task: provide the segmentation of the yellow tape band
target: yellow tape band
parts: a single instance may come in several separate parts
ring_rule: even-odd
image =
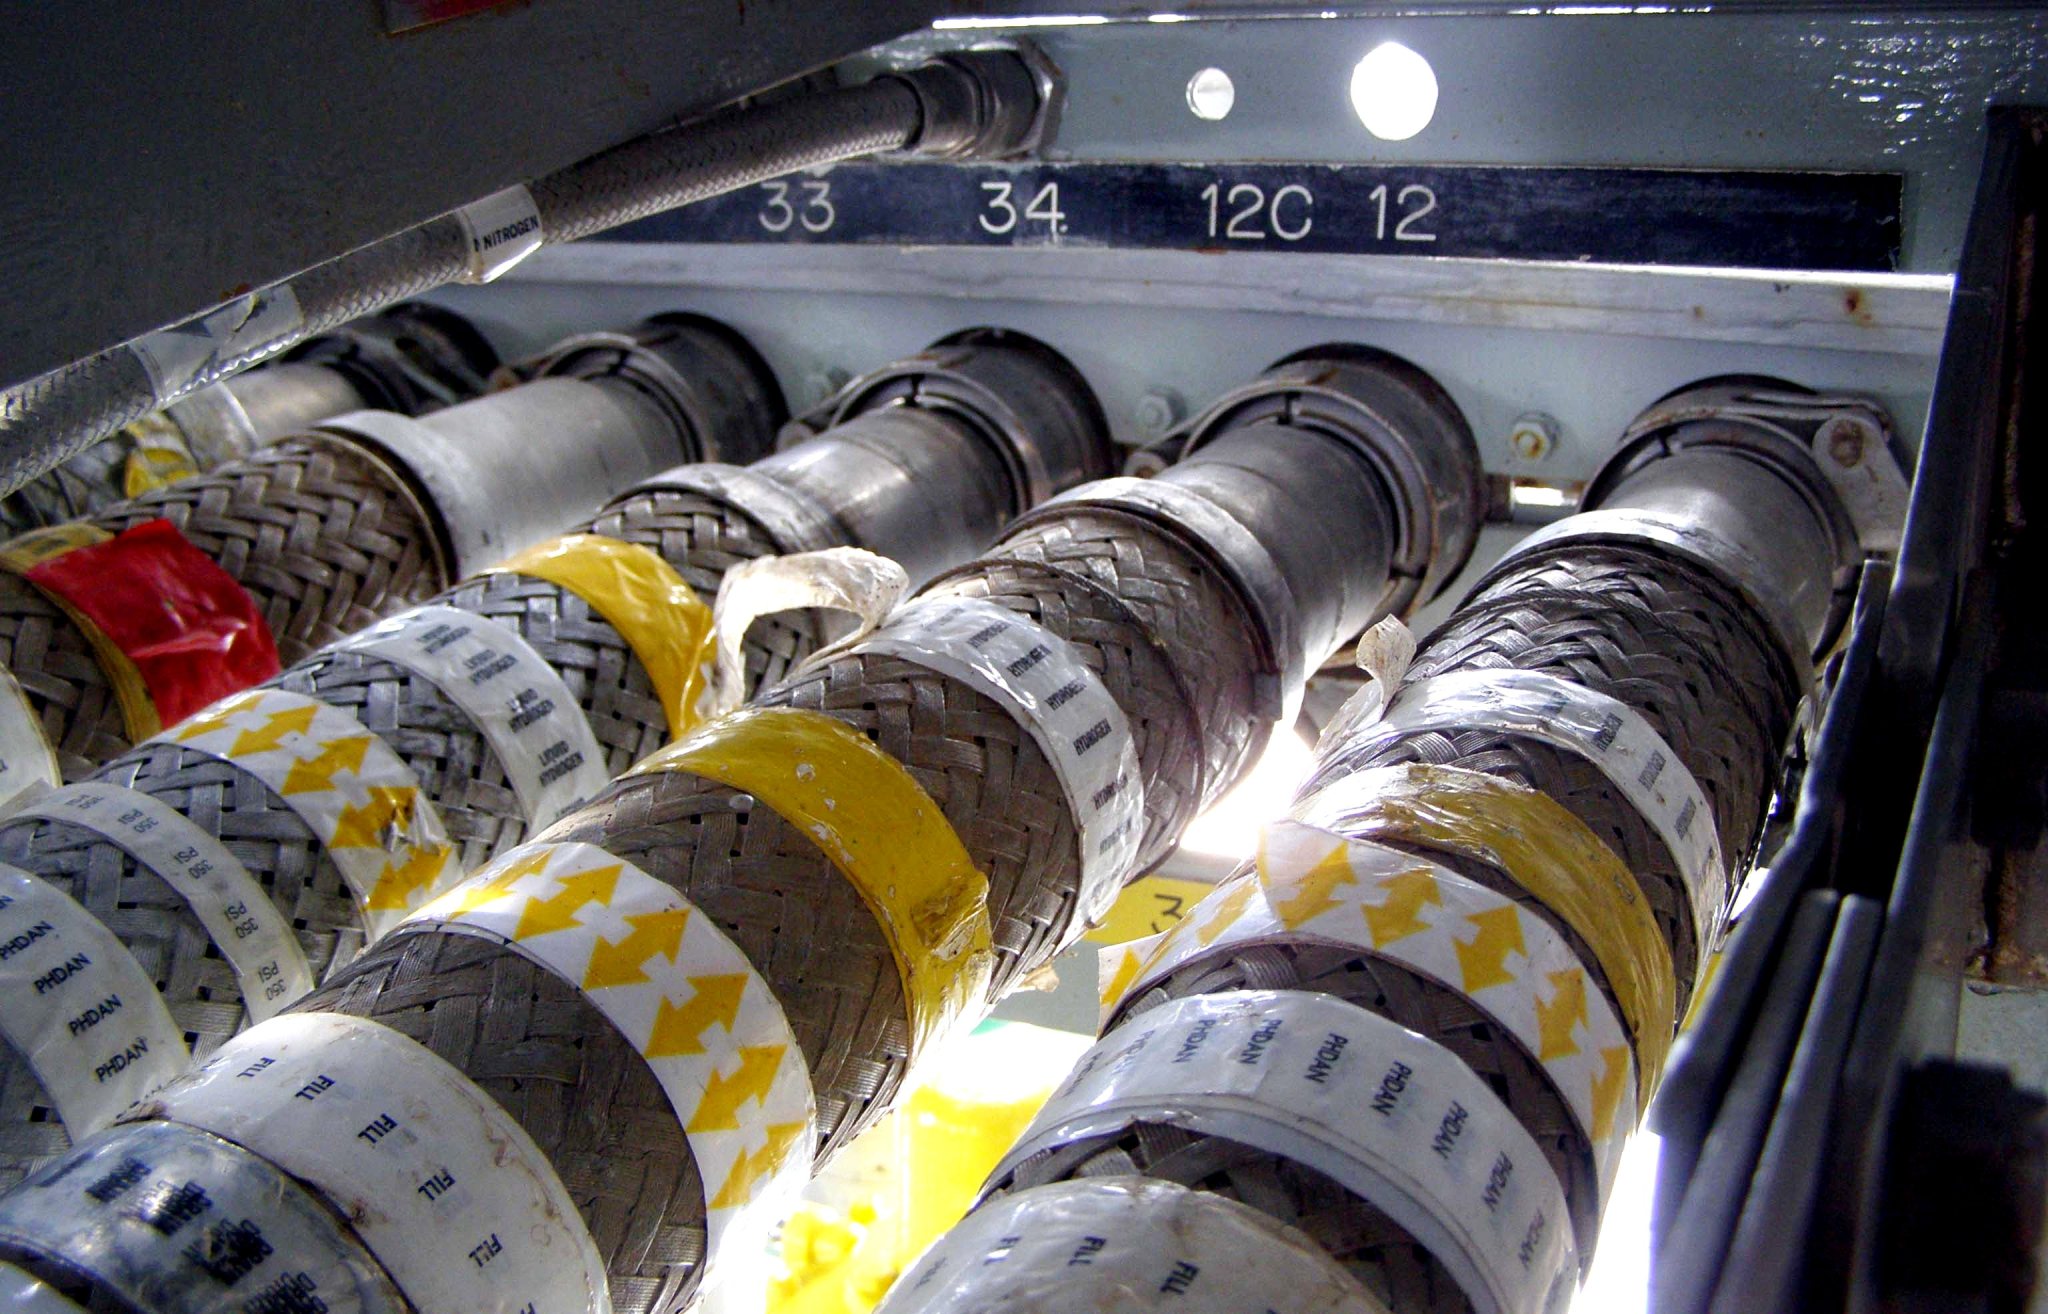
[[[795,708],[747,708],[712,722],[633,767],[628,776],[683,770],[750,793],[812,839],[860,894],[881,925],[897,963],[911,1015],[913,1057],[954,1019],[982,1007],[992,967],[988,884],[941,810],[902,765],[853,729],[826,715]]]
[[[1634,1041],[1642,1090],[1654,1090],[1676,1030],[1676,968],[1635,876],[1583,822],[1545,794],[1480,772],[1443,766],[1406,765],[1365,771],[1344,777],[1295,806],[1294,818],[1354,839],[1408,841],[1475,859],[1500,869],[1577,933],[1597,960]]]
[[[132,444],[124,465],[123,495],[130,499],[197,475],[199,470],[197,461],[180,427],[161,412],[155,412],[125,427],[121,434]]]
[[[578,596],[619,632],[647,672],[666,715],[671,737],[680,737],[699,721],[698,710],[713,659],[713,613],[667,561],[647,547],[595,534],[570,534],[521,552],[486,573],[516,573],[551,582]]]
[[[64,599],[27,581],[80,629],[115,694],[129,741],[138,743],[161,732],[162,721],[137,666],[95,623]],[[85,522],[72,523],[32,530],[0,545],[0,570],[26,578],[27,572],[41,563],[81,547],[107,542],[115,536],[111,532]]]

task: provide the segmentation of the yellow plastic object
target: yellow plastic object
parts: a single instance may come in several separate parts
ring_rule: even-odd
[[[648,673],[667,720],[671,737],[680,737],[698,722],[697,710],[713,659],[713,613],[667,561],[645,546],[593,534],[570,534],[521,552],[485,572],[521,574],[555,583],[580,597],[620,633]]]
[[[1018,1023],[990,1022],[942,1051],[898,1107],[836,1157],[781,1229],[779,1270],[768,1284],[767,1314],[867,1314],[922,1251],[964,1216],[983,1183],[1087,1046],[1089,1038]]]
[[[1103,920],[1084,935],[1086,941],[1105,945],[1120,944],[1168,931],[1181,922],[1193,908],[1216,887],[1209,883],[1148,874],[1131,883],[1120,893]]]
[[[174,422],[159,412],[132,423],[121,432],[132,445],[123,468],[123,494],[130,499],[194,476],[200,471],[183,433]]]
[[[1676,1030],[1676,979],[1670,952],[1634,875],[1585,824],[1546,794],[1489,775],[1459,768],[1410,764],[1361,772],[1342,778],[1296,806],[1294,818],[1354,839],[1407,841],[1470,857],[1501,870],[1560,917],[1584,941],[1598,961],[1633,1038],[1644,1090],[1654,1089]]]
[[[136,744],[163,731],[162,721],[137,665],[88,616],[54,593],[39,587],[37,591],[67,616],[85,636],[97,662],[114,691],[128,739]],[[26,578],[27,572],[41,563],[78,548],[107,542],[115,536],[108,531],[82,521],[32,530],[0,545],[0,570]]]
[[[643,761],[628,776],[683,770],[750,793],[811,838],[860,894],[883,928],[896,960],[911,1014],[913,1059],[957,1017],[980,1010],[986,998],[992,964],[988,885],[945,816],[902,765],[853,729],[826,715],[796,708],[748,708],[711,722]]]

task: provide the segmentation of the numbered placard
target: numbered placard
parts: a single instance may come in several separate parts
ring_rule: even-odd
[[[742,189],[618,229],[604,240],[635,242],[832,242],[906,245],[1055,246],[1389,254],[1828,270],[1890,270],[1898,264],[1903,180],[1897,174],[1605,168],[1516,168],[1277,163],[1074,163],[1022,165],[848,164]]]

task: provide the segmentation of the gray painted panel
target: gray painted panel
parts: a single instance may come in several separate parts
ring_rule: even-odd
[[[749,93],[920,25],[943,4],[890,0],[845,5],[809,0],[690,5],[668,0],[530,0],[392,37],[376,0],[118,0],[102,4],[9,5],[0,46],[0,178],[0,286],[8,290],[8,312],[0,321],[0,382],[13,382],[187,316],[500,188],[558,168],[674,118]]]

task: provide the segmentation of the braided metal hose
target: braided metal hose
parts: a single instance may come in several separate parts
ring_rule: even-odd
[[[967,532],[992,536],[1025,494],[1006,485],[1006,446],[1035,452],[1057,487],[1107,464],[1107,428],[1069,369],[1046,349],[1013,335],[987,334],[974,347],[936,351],[890,367],[894,377],[920,377],[932,398],[980,377],[1005,380],[1013,396],[970,426],[959,414],[882,402],[789,453],[763,459],[747,471],[708,465],[669,471],[606,507],[583,531],[654,552],[703,598],[714,598],[728,569],[770,555],[848,543],[885,550],[916,545],[844,525],[840,507],[871,508],[878,496],[904,502],[900,525],[919,526],[975,500],[971,490],[991,484],[1001,490]],[[424,675],[358,648],[336,647],[316,654],[269,684],[346,710],[402,757],[439,814],[467,869],[524,840],[529,824],[506,768],[481,725]],[[353,956],[363,943],[362,912],[327,847],[284,798],[235,764],[165,739],[142,745],[99,775],[169,805],[226,843],[292,921],[311,966],[320,974]],[[43,819],[0,828],[0,860],[39,874],[108,922],[156,980],[195,1055],[205,1055],[247,1023],[236,978],[180,895],[161,875],[84,826]],[[603,775],[615,775],[664,742],[669,726],[653,680],[631,642],[575,590],[531,575],[502,571],[471,579],[433,601],[510,627],[565,681],[605,756]],[[695,395],[723,401],[700,418],[727,450],[759,449],[774,433],[783,413],[765,364],[736,349],[698,359]],[[65,1147],[64,1133],[34,1075],[19,1064],[0,1079],[0,1163],[21,1171]],[[820,641],[815,616],[789,612],[751,625],[743,646],[747,689],[778,676]],[[849,484],[816,501],[774,476],[796,464],[808,472],[883,459],[892,452],[915,462],[926,479],[901,485]],[[550,365],[602,366],[621,345],[612,335],[567,343]]]
[[[163,738],[127,750],[92,777],[148,794],[222,841],[287,916],[315,973],[353,956],[363,943],[362,911],[323,841],[278,792],[235,764]],[[206,1053],[247,1023],[237,978],[182,894],[163,876],[89,827],[42,819],[0,828],[0,860],[36,874],[68,893],[113,930],[155,980],[195,1053]],[[266,684],[344,708],[401,755],[439,809],[464,864],[479,863],[525,836],[525,820],[503,764],[476,721],[421,675],[363,651],[326,646]],[[433,599],[428,582],[438,572],[424,567],[408,590],[360,618],[365,624],[405,603],[435,601],[506,623],[552,666],[582,707],[613,775],[660,743],[666,726],[647,673],[623,636],[577,593],[529,575],[482,574]],[[738,337],[706,321],[670,319],[645,325],[633,335],[606,335],[603,360],[580,355],[561,364],[565,372],[630,382],[550,387],[613,386],[634,399],[660,382],[672,414],[659,416],[677,450],[744,455],[769,447],[784,413],[772,376]],[[791,547],[792,529],[775,530],[716,495],[657,486],[624,494],[587,524],[588,531],[652,548],[693,587],[714,597],[725,568]],[[0,1068],[0,1176],[12,1180],[69,1143],[36,1076],[25,1063]],[[800,617],[755,625],[746,658],[750,677],[776,671],[815,642],[811,626]],[[258,456],[263,462],[296,448],[347,456],[361,450],[336,438],[291,439]],[[416,556],[430,539],[418,521],[409,540]],[[73,665],[99,672],[81,645]],[[10,576],[0,578],[39,603],[43,599]],[[254,514],[229,523],[261,526]]]
[[[0,531],[11,535],[84,517],[150,489],[212,468],[333,416],[368,407],[416,415],[478,395],[498,362],[494,350],[460,316],[437,307],[411,303],[308,340],[281,361],[208,387],[92,446],[0,500]]]
[[[948,56],[853,87],[810,93],[730,111],[628,142],[532,183],[523,201],[545,241],[570,241],[646,216],[805,168],[889,150],[909,150],[944,158],[993,158],[1034,149],[1054,111],[1055,82],[1036,56],[983,51]],[[473,263],[483,250],[469,216],[459,211],[360,247],[253,295],[225,330],[195,320],[201,335],[217,341],[210,357],[159,380],[132,346],[119,346],[0,392],[0,489],[10,491],[141,416],[322,332],[445,284],[480,276]]]
[[[1233,784],[1306,670],[1377,613],[1394,540],[1389,492],[1357,446],[1368,439],[1264,422],[1222,437],[1155,485],[1136,490],[1121,480],[1082,489],[1033,513],[980,560],[942,576],[925,599],[981,599],[1028,618],[1071,648],[1128,718],[1144,794],[1144,838],[1133,868],[1170,849],[1186,819]],[[706,1193],[698,1161],[646,1059],[584,992],[503,943],[429,922],[400,928],[293,1010],[368,1018],[411,1037],[456,1067],[514,1115],[566,1184],[603,1255],[615,1308],[677,1309],[694,1297],[705,1253]],[[747,793],[686,771],[630,776],[542,836],[547,845],[595,844],[680,894],[736,944],[778,1002],[810,1074],[821,1154],[829,1154],[874,1118],[902,1084],[916,1026],[891,942],[854,886],[826,860],[812,834]],[[1044,750],[1011,709],[966,682],[884,653],[897,628],[890,625],[760,695],[757,707],[812,709],[854,730],[903,767],[942,812],[987,883],[996,993],[1079,934],[1079,827]],[[1403,387],[1391,373],[1372,375],[1370,387]],[[1455,555],[1469,549],[1469,534],[1443,547]],[[1471,447],[1454,412],[1445,423]]]
[[[276,443],[248,458],[99,512],[86,522],[114,534],[156,519],[167,520],[256,599],[283,661],[294,661],[397,608],[423,601],[448,583],[431,515],[409,483],[381,457],[343,438],[310,433]],[[0,575],[0,657],[21,685],[68,779],[82,776],[130,747],[128,729],[111,680],[94,655],[87,633],[37,588],[14,574]]]
[[[1829,505],[1816,505],[1790,480],[1733,500],[1685,499],[1685,505],[1720,512],[1689,525],[1668,511],[1675,479],[1724,480],[1740,488],[1753,468],[1740,453],[1710,441],[1684,461],[1599,488],[1600,503],[1498,566],[1414,656],[1404,688],[1463,672],[1542,672],[1625,706],[1657,732],[1697,783],[1732,862],[1752,853],[1802,686],[1808,646],[1826,642],[1826,631],[1790,632],[1779,623],[1791,596],[1817,601],[1806,610],[1818,625],[1843,546],[1828,533]],[[1561,1186],[1582,1258],[1589,1255],[1601,1204],[1595,1143],[1543,1054],[1462,987],[1388,951],[1280,929],[1180,955],[1117,1003],[1099,1048],[1113,1048],[1171,1001],[1249,991],[1302,992],[1331,997],[1397,1023],[1478,1074],[1533,1142]],[[1319,767],[1298,796],[1295,813],[1348,837],[1413,854],[1511,900],[1547,924],[1605,996],[1620,997],[1573,921],[1523,885],[1526,874],[1385,824],[1347,828],[1347,809],[1320,803],[1358,773],[1420,764],[1494,776],[1557,801],[1633,873],[1670,951],[1679,999],[1692,989],[1715,927],[1696,926],[1679,855],[1634,799],[1583,750],[1489,726],[1390,732],[1366,725],[1322,749]],[[1013,1162],[989,1184],[996,1194],[1068,1179],[1124,1173],[1162,1177],[1253,1204],[1314,1237],[1394,1310],[1466,1311],[1475,1304],[1439,1255],[1372,1198],[1288,1154],[1186,1126],[1164,1109],[1107,1134],[1076,1137]],[[1723,546],[1758,542],[1769,532],[1819,547],[1780,558],[1786,572],[1774,579]],[[1257,896],[1266,876],[1247,865],[1191,915]],[[1647,506],[1663,524],[1622,520]]]
[[[288,665],[404,606],[422,602],[468,572],[556,531],[613,492],[677,460],[718,454],[674,365],[660,372],[607,360],[602,368],[579,361],[572,377],[551,377],[412,420],[391,412],[357,412],[131,502],[119,503],[82,522],[112,535],[156,519],[168,520],[245,591],[267,623],[281,663]],[[114,679],[93,656],[94,637],[26,579],[0,577],[0,648],[69,778],[77,778],[129,748],[132,724],[115,695]],[[638,359],[709,351],[674,324],[643,327]],[[517,496],[496,497],[497,484],[517,484]],[[727,452],[743,457],[761,449],[758,441]],[[560,477],[543,478],[560,454]]]

